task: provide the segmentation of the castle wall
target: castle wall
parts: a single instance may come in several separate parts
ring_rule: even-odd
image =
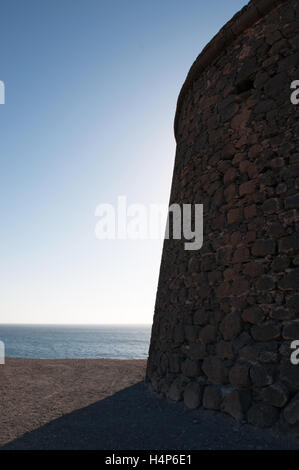
[[[299,339],[299,239],[298,235],[299,179],[299,107],[291,103],[291,82],[299,79],[299,0],[285,1],[254,0],[225,26],[198,58],[191,69],[179,98],[175,122],[177,145],[170,203],[204,204],[204,239],[202,248],[197,251],[185,251],[184,240],[165,240],[160,271],[147,373],[147,379],[156,391],[173,400],[183,400],[186,406],[219,410],[258,426],[271,426],[278,422],[294,426],[299,425],[299,365],[291,365],[291,342]]]

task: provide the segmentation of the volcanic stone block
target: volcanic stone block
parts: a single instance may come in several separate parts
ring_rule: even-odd
[[[234,168],[230,168],[225,172],[224,177],[224,184],[226,185],[230,183],[231,183],[237,179],[238,175],[238,173],[236,169]]]
[[[216,327],[212,325],[208,325],[201,329],[201,330],[199,334],[200,341],[205,344],[207,344],[212,343],[216,341],[217,331]]]
[[[191,345],[190,343],[189,352],[190,358],[194,360],[204,359],[204,358],[206,354],[206,347],[204,344],[200,343],[192,343]]]
[[[284,417],[288,423],[292,425],[299,424],[299,393],[297,393],[286,407],[284,410]]]
[[[257,206],[254,204],[251,205],[246,207],[245,207],[244,211],[244,215],[245,219],[250,219],[256,216],[257,214]]]
[[[287,197],[285,200],[285,208],[288,209],[292,209],[299,208],[299,194],[295,194],[297,195]]]
[[[291,340],[299,340],[299,321],[297,320],[298,321],[293,321],[286,324],[285,325],[283,328],[282,335],[284,339]]]
[[[234,358],[234,354],[231,342],[227,342],[222,340],[216,344],[216,353],[219,358],[224,360],[227,359],[232,359]]]
[[[259,278],[256,283],[256,287],[258,291],[266,291],[275,289],[275,278],[270,275],[264,275]]]
[[[194,382],[190,382],[186,387],[184,393],[184,404],[189,408],[194,409],[199,407],[202,401],[202,390],[203,388],[201,384]]]
[[[252,254],[257,257],[263,257],[265,256],[274,254],[276,249],[276,244],[275,240],[267,239],[259,239],[261,240],[256,240],[252,248]]]
[[[254,404],[249,410],[247,416],[248,422],[256,426],[261,427],[269,427],[274,425],[277,420],[279,416],[278,409],[270,405],[262,404]]]
[[[244,268],[244,274],[252,278],[256,278],[265,272],[262,264],[255,261],[251,261],[247,263],[246,264]]]
[[[203,404],[204,408],[210,409],[219,410],[223,398],[222,395],[221,391],[218,387],[214,386],[208,386],[204,388],[203,399]]]
[[[265,201],[262,207],[263,210],[265,214],[271,214],[275,213],[279,210],[280,206],[280,204],[278,198],[270,198]]]
[[[260,325],[256,325],[251,328],[251,333],[253,338],[257,341],[270,341],[280,337],[281,330],[281,326],[278,324],[269,322],[269,323],[262,324]]]
[[[199,310],[195,312],[193,319],[194,324],[197,325],[204,325],[208,323],[210,314],[208,311],[203,310]]]
[[[183,363],[182,368],[182,373],[187,377],[198,377],[200,373],[200,363],[197,361],[187,358]]]
[[[236,249],[235,253],[234,253],[232,262],[235,263],[241,263],[245,262],[249,260],[249,250],[247,247],[243,246]]]
[[[284,383],[290,391],[299,391],[299,369],[298,365],[294,365],[290,363],[290,359],[287,360],[282,362],[279,368],[279,373],[280,381]],[[290,349],[290,353],[291,355],[291,351]]]
[[[174,380],[166,393],[167,397],[168,398],[174,401],[178,401],[182,400],[184,389],[185,389],[188,382],[185,378],[179,377]]]
[[[211,382],[217,384],[223,384],[227,383],[228,379],[228,369],[220,359],[214,356],[209,356],[211,357],[207,357],[203,360],[202,369],[203,371]]]
[[[295,314],[295,310],[294,310],[290,308],[281,307],[277,307],[270,311],[269,316],[274,320],[282,321],[285,320],[289,320],[293,318]],[[283,331],[284,333],[284,328]]]
[[[233,390],[227,395],[223,401],[221,408],[223,411],[229,414],[237,420],[241,421],[245,418],[245,414],[249,407],[251,402],[250,392],[247,390]]]
[[[228,212],[227,219],[228,224],[235,224],[241,222],[242,218],[242,212],[240,208],[234,208],[236,209],[232,209]]]
[[[291,254],[295,252],[295,251],[299,249],[299,238],[298,233],[294,233],[294,234],[284,237],[279,240],[279,252],[282,253],[286,253]]]
[[[289,393],[287,387],[286,388],[283,384],[275,383],[277,384],[273,384],[268,387],[264,388],[261,393],[261,397],[264,402],[270,405],[281,408],[285,406],[288,401],[289,397]]]
[[[179,373],[181,370],[181,362],[179,354],[169,354],[168,357],[169,371],[172,373]]]
[[[196,341],[197,337],[198,339],[199,328],[193,325],[185,325],[185,329],[184,336],[188,343]]]
[[[280,280],[278,284],[279,288],[286,290],[297,290],[299,286],[299,268],[297,268],[285,274],[283,278]]]
[[[231,340],[237,336],[240,333],[241,329],[241,324],[239,315],[232,313],[230,313],[225,317],[220,326],[220,330],[223,336],[224,340]]]
[[[183,343],[184,339],[184,329],[183,325],[176,325],[174,331],[174,338],[173,336],[174,342],[178,344]]]
[[[252,381],[253,384],[258,387],[264,387],[264,386],[272,384],[274,380],[274,371],[272,366],[270,365],[254,364],[250,369],[250,377]]]
[[[250,382],[249,379],[249,368],[250,368],[249,364],[243,363],[237,363],[230,369],[229,374],[229,382],[234,386],[239,386],[244,387],[248,386]]]
[[[244,311],[242,315],[242,319],[246,322],[248,322],[252,324],[258,324],[262,322],[265,316],[263,311],[260,307],[256,306],[251,306]]]
[[[231,260],[232,252],[232,247],[228,246],[229,247],[223,247],[218,250],[217,255],[217,263],[220,264],[225,265],[229,265]]]
[[[245,331],[243,331],[240,335],[235,338],[232,343],[233,345],[234,350],[238,351],[242,349],[245,346],[251,343],[252,343],[252,339],[249,334]]]
[[[292,308],[293,308],[299,311],[299,293],[296,293],[296,294],[289,296],[286,301],[287,307]]]

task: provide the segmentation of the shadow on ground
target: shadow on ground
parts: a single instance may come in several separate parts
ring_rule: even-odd
[[[5,445],[1,450],[12,450],[33,449],[37,450],[52,449],[67,449],[140,450],[145,449],[160,450],[226,449],[299,449],[299,443],[288,437],[278,437],[268,430],[258,429],[252,426],[238,423],[229,417],[217,412],[202,410],[187,410],[182,403],[175,403],[160,399],[148,389],[144,383],[140,382],[117,393],[110,397],[84,408],[75,411],[51,422]]]

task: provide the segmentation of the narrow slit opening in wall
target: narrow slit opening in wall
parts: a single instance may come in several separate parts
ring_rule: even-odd
[[[254,87],[254,80],[252,79],[247,79],[238,83],[236,87],[236,91],[239,95],[247,92],[253,89]]]

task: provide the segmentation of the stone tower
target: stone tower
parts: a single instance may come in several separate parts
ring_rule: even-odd
[[[291,84],[299,78],[299,0],[253,0],[229,21],[199,55],[190,70],[179,96],[175,120],[175,133],[177,145],[170,203],[204,204],[204,239],[202,248],[197,251],[185,251],[184,240],[165,240],[162,257],[146,379],[154,390],[173,400],[183,400],[189,408],[203,407],[222,411],[236,418],[260,426],[272,426],[277,423],[293,426],[299,425],[299,366],[291,363],[291,342],[299,339],[299,267],[298,207],[299,202],[299,105],[291,102]]]

